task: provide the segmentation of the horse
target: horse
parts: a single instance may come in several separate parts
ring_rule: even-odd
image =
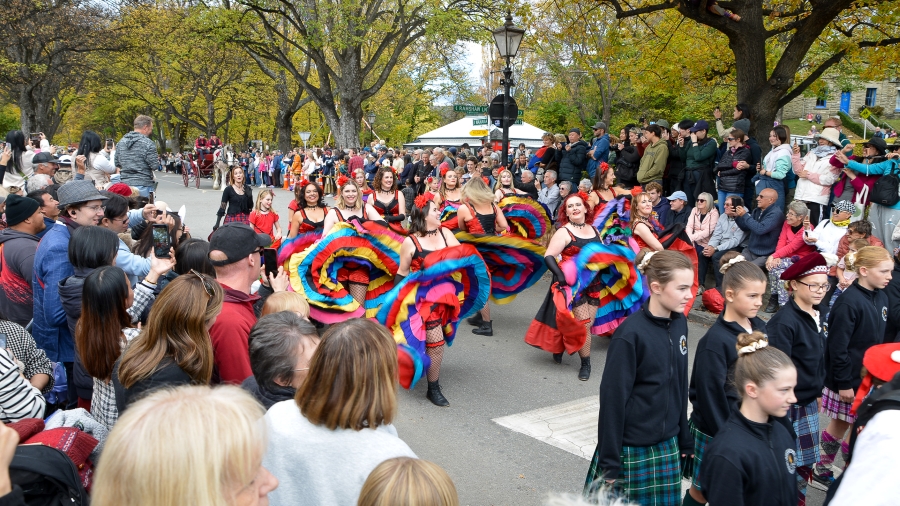
[[[234,153],[233,146],[228,144],[214,152],[213,163],[213,190],[223,190],[227,183],[228,179],[227,175],[236,165],[236,159]]]

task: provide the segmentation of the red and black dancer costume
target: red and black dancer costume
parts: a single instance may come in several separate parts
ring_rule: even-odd
[[[440,389],[439,374],[445,345],[452,344],[460,318],[472,313],[487,302],[490,290],[490,276],[483,260],[474,247],[468,244],[449,246],[444,228],[439,226],[436,230],[408,236],[414,247],[408,277],[398,275],[396,286],[387,296],[387,302],[376,316],[380,322],[391,328],[398,343],[398,358],[400,366],[400,383],[410,389],[421,376],[423,371],[427,371],[428,387],[427,398],[437,406],[450,406]],[[426,236],[440,235],[443,246],[435,250],[424,249],[420,241]],[[427,213],[433,202],[424,195],[416,199],[414,213]]]
[[[373,197],[369,199],[371,205],[376,208],[383,217],[393,231],[404,236],[409,232],[403,226],[403,221],[407,218],[403,210],[401,210],[399,202],[399,190],[393,190],[393,197],[389,202],[385,203],[378,199],[378,193],[385,193],[375,191]]]
[[[589,379],[591,369],[590,358],[591,334],[609,334],[630,314],[637,310],[644,301],[646,292],[639,274],[634,267],[635,251],[629,242],[630,230],[627,226],[630,210],[630,200],[626,197],[615,199],[594,214],[587,204],[588,195],[580,193],[565,198],[559,209],[560,230],[556,232],[567,234],[567,243],[560,254],[560,263],[552,256],[545,256],[544,260],[554,276],[554,280],[543,303],[525,336],[526,343],[552,353],[555,362],[561,363],[563,351],[573,355],[577,350],[581,359],[580,380]],[[586,238],[576,236],[570,228],[566,208],[567,201],[581,197],[586,214],[583,227],[590,227],[595,237]]]

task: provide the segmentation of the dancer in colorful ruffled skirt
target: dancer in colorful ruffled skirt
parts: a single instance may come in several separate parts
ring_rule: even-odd
[[[451,232],[441,226],[438,205],[423,194],[417,198],[411,213],[410,235],[405,239],[400,251],[400,264],[394,289],[386,295],[387,302],[378,313],[377,319],[392,330],[398,343],[398,358],[400,365],[400,383],[406,388],[412,388],[425,371],[428,379],[427,398],[437,406],[450,406],[439,385],[439,376],[445,345],[452,344],[460,319],[475,312],[486,303],[490,289],[490,276],[483,260],[472,245],[460,245]]]

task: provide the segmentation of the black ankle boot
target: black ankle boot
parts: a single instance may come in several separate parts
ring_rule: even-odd
[[[480,312],[478,312],[473,316],[469,318],[466,319],[466,322],[470,325],[477,327],[481,326],[484,320]]]
[[[472,330],[473,333],[477,335],[488,336],[493,336],[492,327],[492,321],[483,321],[479,327]]]
[[[553,358],[553,361],[558,364],[561,364],[561,359],[563,355],[563,353],[554,353],[552,354]]]
[[[778,308],[778,300],[777,295],[773,294],[770,298],[767,306],[765,309],[765,313],[773,313],[777,312]]]
[[[582,381],[587,381],[590,377],[591,372],[591,368],[590,357],[581,357],[581,367],[578,374],[578,379]]]
[[[426,398],[435,405],[441,407],[449,407],[450,403],[443,395],[438,381],[430,382],[429,380]]]

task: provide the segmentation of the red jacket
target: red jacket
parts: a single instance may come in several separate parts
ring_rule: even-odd
[[[210,332],[214,353],[214,362],[220,383],[229,383],[239,385],[243,380],[252,375],[249,357],[249,347],[248,340],[251,329],[257,320],[253,306],[260,297],[239,291],[222,284],[225,294],[222,310]]]
[[[208,141],[204,138],[197,138],[195,142],[195,149],[206,148],[208,145]]]
[[[776,258],[788,258],[795,255],[801,257],[817,251],[815,246],[806,244],[803,238],[803,233],[804,227],[801,226],[800,230],[796,234],[792,231],[790,225],[785,221],[778,239],[776,250],[772,255]]]

